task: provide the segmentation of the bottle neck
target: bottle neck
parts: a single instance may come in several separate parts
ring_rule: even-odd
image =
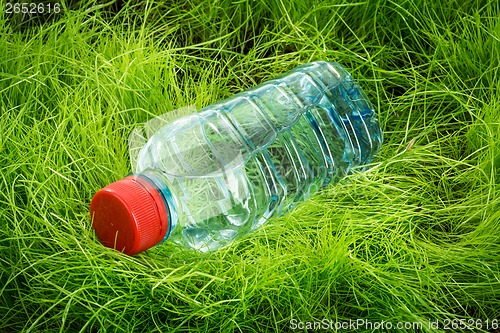
[[[157,171],[149,170],[144,171],[146,172],[138,173],[134,173],[135,176],[141,177],[145,179],[152,184],[157,191],[160,195],[162,199],[164,204],[168,211],[169,221],[168,231],[163,240],[159,243],[162,243],[167,240],[172,231],[174,230],[177,224],[178,218],[177,210],[175,205],[174,198],[171,192],[165,183],[161,178]]]

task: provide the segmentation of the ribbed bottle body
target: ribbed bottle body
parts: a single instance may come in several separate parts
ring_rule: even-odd
[[[168,204],[173,221],[169,238],[173,241],[203,251],[213,250],[258,227],[272,216],[285,212],[297,203],[306,199],[323,187],[349,173],[351,168],[371,161],[381,145],[382,134],[373,108],[360,87],[343,67],[335,63],[319,61],[303,65],[273,80],[202,109],[199,113],[183,117],[161,128],[140,151],[136,171],[154,178],[158,187],[169,193]]]

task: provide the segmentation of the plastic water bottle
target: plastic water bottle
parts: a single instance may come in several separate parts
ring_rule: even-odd
[[[283,213],[327,185],[340,179],[354,167],[363,165],[371,161],[382,143],[382,134],[372,106],[361,88],[338,63],[319,61],[303,65],[277,78],[204,108],[199,112],[177,119],[158,130],[140,150],[135,173],[98,191],[92,200],[90,210],[96,235],[104,245],[131,255],[141,252],[167,239],[182,245],[202,251],[212,251],[257,228],[270,218]]]

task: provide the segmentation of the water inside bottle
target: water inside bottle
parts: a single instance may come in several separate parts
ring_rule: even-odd
[[[151,137],[138,154],[136,172],[157,172],[173,195],[173,201],[183,226],[173,230],[170,237],[173,241],[203,251],[210,251],[230,243],[237,236],[247,233],[263,224],[268,218],[286,211],[330,183],[338,181],[355,166],[369,162],[379,148],[382,138],[372,107],[361,89],[342,68],[323,62],[307,65],[282,78],[272,80],[253,89],[212,105],[197,113],[163,126]]]

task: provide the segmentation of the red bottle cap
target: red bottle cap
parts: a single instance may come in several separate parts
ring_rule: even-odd
[[[98,191],[91,200],[90,211],[93,226],[97,236],[103,245],[131,255],[141,252],[155,245],[164,239],[168,228],[168,211],[163,200],[155,186],[144,177],[132,175],[111,184]]]

